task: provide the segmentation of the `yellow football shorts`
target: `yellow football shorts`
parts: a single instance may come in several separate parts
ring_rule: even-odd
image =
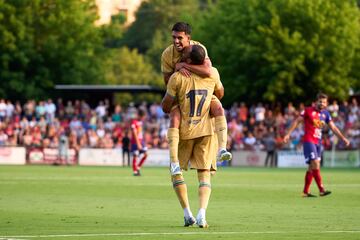
[[[215,135],[201,137],[193,139],[185,140],[180,140],[179,145],[178,152],[178,156],[180,164],[181,169],[186,170],[189,168],[194,169],[207,169],[212,171],[216,171],[217,167],[216,167],[217,141],[216,135]]]

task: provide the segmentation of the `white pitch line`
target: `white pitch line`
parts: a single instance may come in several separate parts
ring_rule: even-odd
[[[138,236],[161,235],[235,235],[258,234],[295,234],[299,233],[301,234],[305,234],[305,232],[285,231],[277,231],[259,232],[255,231],[253,232],[178,232],[174,233],[168,232],[158,233],[154,232],[150,233],[109,233],[87,234],[66,234],[44,235],[30,235],[8,236],[0,236],[0,240],[4,239],[9,240],[21,240],[17,238],[47,238],[70,237],[98,237],[103,236],[101,237],[112,236]],[[316,234],[327,234],[342,233],[359,234],[360,230],[339,230],[335,231],[330,231],[310,232]],[[307,231],[306,234],[310,234]]]
[[[0,238],[0,240],[23,240],[25,239],[13,238]]]

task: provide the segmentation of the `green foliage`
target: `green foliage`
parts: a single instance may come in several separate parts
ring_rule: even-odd
[[[350,85],[355,94],[359,94],[360,92],[360,47],[356,52],[354,58],[352,68],[350,74],[351,81]]]
[[[95,4],[92,0],[74,1],[46,0],[27,0],[17,1],[0,1],[0,36],[0,62],[0,78],[1,96],[20,99],[44,97],[49,94],[49,90],[53,89],[54,84],[62,84],[69,83],[76,84],[101,82],[102,76],[101,67],[103,47],[100,32],[93,24],[97,17]]]
[[[108,51],[108,57],[104,64],[107,68],[105,77],[108,84],[142,84],[149,85],[162,86],[162,80],[159,74],[155,72],[150,64],[146,62],[143,56],[139,54],[136,49],[130,51],[127,47],[119,48],[120,49],[115,48]]]
[[[111,23],[109,24],[105,24],[101,26],[100,27],[101,32],[105,47],[112,48],[120,47],[123,36],[124,28],[124,24],[126,20],[126,18],[123,14],[119,13],[120,14],[114,15],[111,18]]]
[[[111,84],[138,85],[150,85],[154,86],[163,87],[163,81],[161,75],[154,70],[151,64],[148,63],[143,55],[139,54],[136,49],[130,51],[126,46],[121,48],[116,48],[108,50],[108,57],[104,63],[106,84]],[[124,104],[128,103],[131,101],[138,102],[146,100],[150,101],[159,100],[159,96],[148,94],[144,95],[118,94],[117,97],[117,102]]]
[[[151,62],[153,66],[159,73],[161,71],[160,64],[161,55],[165,48],[163,47],[169,45],[170,41],[168,38],[170,38],[170,33],[167,34],[169,35],[168,37],[164,37],[164,33],[162,33],[162,31],[158,29],[158,30],[155,31],[155,34],[152,40],[152,42],[151,47],[147,50],[146,55],[149,60],[150,64]]]
[[[336,98],[343,99],[348,96],[348,92],[352,81],[350,74],[356,50],[359,49],[360,32],[359,21],[359,11],[355,2],[338,0],[329,1],[325,0],[291,0],[287,1],[279,0],[270,1],[264,0],[246,0],[242,1],[228,0],[218,2],[204,18],[199,27],[201,31],[201,39],[209,51],[213,64],[218,67],[226,90],[225,99],[228,103],[241,99],[253,100],[282,101],[302,101],[308,98],[312,98],[319,91],[323,91]]]

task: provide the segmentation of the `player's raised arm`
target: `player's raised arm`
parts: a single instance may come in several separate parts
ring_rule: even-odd
[[[350,145],[350,141],[346,138],[336,126],[333,122],[334,121],[330,121],[328,124],[329,128],[343,141],[344,141],[345,145],[348,146]]]
[[[291,133],[297,128],[299,124],[303,122],[303,118],[304,117],[300,116],[296,118],[288,130],[287,134],[284,136],[283,141],[285,143],[287,143],[289,141]]]

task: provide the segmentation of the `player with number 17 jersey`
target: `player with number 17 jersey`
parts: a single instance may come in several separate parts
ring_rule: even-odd
[[[304,137],[303,142],[314,143],[312,144],[320,145],[321,143],[322,131],[323,127],[327,124],[332,120],[330,114],[327,110],[323,110],[319,111],[314,107],[306,107],[304,111],[301,114],[304,120]]]
[[[194,74],[190,78],[183,76],[180,72],[175,72],[171,77],[168,84],[167,93],[169,95],[177,98],[180,106],[181,115],[180,134],[180,139],[186,140],[204,136],[214,135],[214,128],[211,119],[209,110],[210,108],[210,104],[214,90],[222,86],[218,72],[216,68],[212,68],[212,78],[202,78]]]

